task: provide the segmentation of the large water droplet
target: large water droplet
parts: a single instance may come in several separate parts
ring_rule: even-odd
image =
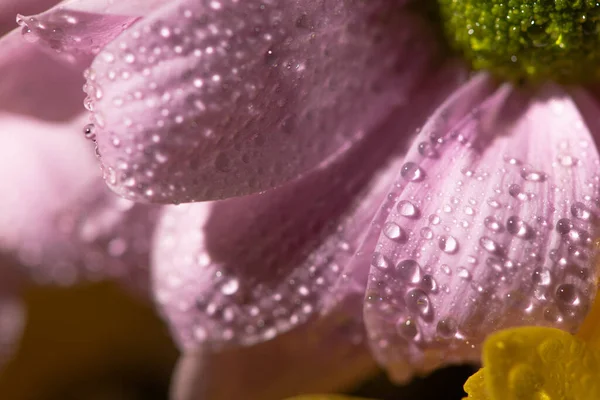
[[[414,182],[422,181],[424,179],[425,175],[424,171],[414,162],[408,162],[403,165],[401,169],[401,174],[400,172],[402,178],[409,181]]]
[[[387,222],[383,228],[383,232],[386,237],[391,240],[397,241],[401,241],[404,237],[405,236],[403,231],[400,226],[395,223],[391,222]]]
[[[506,225],[507,231],[511,234],[519,238],[524,239],[531,239],[534,235],[534,230],[517,216],[512,216],[507,219]]]
[[[433,238],[433,232],[430,228],[426,227],[423,227],[420,231],[420,236],[425,239],[429,240]]]
[[[421,269],[419,264],[415,260],[411,259],[407,259],[399,262],[396,267],[399,277],[403,280],[414,284],[418,283],[421,279]]]
[[[510,196],[520,201],[524,201],[528,200],[528,198],[527,194],[523,192],[521,186],[517,184],[511,184],[509,187],[508,191]]]
[[[564,304],[572,306],[580,304],[580,300],[577,288],[572,284],[562,284],[557,287],[556,292],[556,300]]]
[[[436,158],[438,157],[438,153],[432,144],[427,142],[420,142],[418,146],[418,151],[422,156],[430,158]]]
[[[502,248],[492,239],[486,236],[484,236],[480,238],[479,242],[482,247],[483,248],[487,251],[493,254],[500,255],[501,255],[502,251]]]
[[[532,282],[540,286],[548,286],[551,282],[551,274],[549,270],[548,269],[539,267],[534,270],[532,276]]]
[[[233,278],[231,279],[230,279],[221,286],[221,292],[225,295],[232,295],[236,293],[238,291],[239,287],[239,282],[237,279]]]
[[[566,218],[562,218],[557,221],[556,228],[557,232],[562,235],[565,235],[569,233],[573,227],[572,221]]]
[[[528,168],[524,168],[521,172],[521,177],[526,180],[528,181],[535,182],[543,182],[547,179],[547,175],[545,173],[538,171],[533,170]]]
[[[436,330],[438,335],[444,338],[448,338],[452,337],[456,334],[457,330],[457,323],[453,318],[449,317],[440,320],[436,326]]]
[[[484,223],[485,227],[493,231],[494,232],[498,233],[503,231],[503,225],[495,218],[491,216],[484,218]]]
[[[409,339],[413,339],[417,337],[418,333],[418,328],[416,323],[410,319],[406,320],[402,319],[397,322],[396,327],[398,334],[404,337]]]
[[[414,312],[418,313],[422,316],[428,316],[431,312],[431,308],[430,299],[424,291],[420,289],[410,289],[406,294],[405,298],[408,309]]]
[[[440,249],[446,253],[450,254],[454,254],[458,251],[459,245],[458,241],[452,236],[447,235],[449,236],[442,236],[439,238],[438,245]]]
[[[592,215],[593,215],[590,209],[584,204],[580,202],[575,202],[571,207],[571,213],[573,217],[586,221],[588,221],[592,219]]]
[[[88,124],[84,126],[83,131],[84,135],[86,139],[93,140],[96,138],[95,129],[95,125],[93,124]]]
[[[403,200],[398,203],[397,208],[398,212],[403,216],[409,218],[418,218],[419,216],[419,211],[417,207],[412,203],[411,202],[406,200]]]
[[[378,252],[374,252],[372,256],[371,265],[381,269],[388,269],[391,264],[391,262],[382,254]]]

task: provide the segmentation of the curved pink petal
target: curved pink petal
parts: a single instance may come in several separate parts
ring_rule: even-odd
[[[77,123],[53,125],[0,113],[0,164],[2,172],[0,209],[7,210],[0,214],[0,250],[24,267],[23,271],[37,281],[67,284],[79,279],[117,278],[137,287],[147,288],[147,272],[150,243],[156,207],[138,205],[117,197],[103,185],[93,154],[93,144],[84,140]]]
[[[200,398],[215,400],[246,399],[280,400],[289,396],[310,392],[334,392],[346,389],[373,373],[375,365],[363,339],[362,327],[344,319],[343,315],[336,313],[323,320],[319,320],[281,336],[271,341],[253,346],[216,352],[200,351],[184,354],[181,358],[173,380],[171,399],[176,400],[196,400]]]
[[[549,325],[573,331],[583,319],[596,292],[595,247],[591,240],[597,233],[598,176],[600,160],[590,129],[569,94],[555,86],[544,86],[532,94],[504,85],[479,104],[459,123],[447,126],[445,112],[440,112],[426,125],[408,153],[393,190],[398,193],[374,253],[365,306],[365,319],[374,353],[396,380],[403,380],[416,372],[426,372],[446,363],[479,360],[479,346],[487,334],[498,329],[522,324]],[[393,232],[405,232],[405,240],[399,241]],[[599,109],[587,99],[587,106]],[[463,102],[459,95],[451,101]]]
[[[253,193],[277,186],[314,168],[325,165],[362,138],[366,132],[379,123],[395,108],[406,104],[416,82],[425,74],[435,52],[435,42],[424,21],[394,1],[349,2],[337,0],[324,5],[313,1],[212,1],[179,0],[161,9],[127,31],[105,49],[94,61],[88,83],[102,92],[101,98],[90,92],[98,130],[98,143],[109,186],[119,194],[140,201],[175,203],[217,199]]]
[[[351,148],[334,162],[282,187],[263,193],[211,203],[201,203],[166,207],[157,231],[153,259],[153,268],[156,298],[172,325],[176,337],[184,348],[191,349],[206,341],[216,346],[231,344],[246,345],[268,340],[303,323],[321,311],[324,305],[336,304],[344,296],[331,288],[346,277],[341,274],[365,236],[367,226],[385,197],[396,170],[386,163],[393,158],[395,163],[404,146],[427,112],[448,89],[456,86],[460,72],[453,68],[451,73],[442,75],[445,79],[434,80],[414,99],[410,106],[398,110],[392,119]]]

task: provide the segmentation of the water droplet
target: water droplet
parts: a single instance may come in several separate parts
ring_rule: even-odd
[[[462,279],[467,280],[467,281],[471,279],[471,274],[467,269],[463,267],[459,267],[457,271],[457,275]]]
[[[588,221],[592,219],[592,215],[593,215],[590,209],[584,204],[580,202],[575,202],[571,207],[571,213],[573,217],[586,221]]]
[[[526,180],[528,181],[535,182],[543,182],[547,179],[547,175],[542,172],[536,171],[528,168],[524,168],[521,172],[521,177]]]
[[[412,203],[411,202],[406,200],[403,200],[398,203],[397,208],[398,212],[403,216],[409,218],[418,218],[419,216],[419,211],[417,207]]]
[[[506,225],[507,231],[511,234],[519,238],[524,239],[530,239],[534,236],[534,232],[526,223],[516,216],[512,216],[507,219]]]
[[[502,253],[502,249],[495,241],[490,238],[486,236],[484,236],[480,238],[479,242],[482,247],[483,248],[487,251],[493,254],[499,255]]]
[[[429,315],[431,312],[431,306],[429,298],[423,290],[419,289],[410,289],[406,294],[405,298],[408,309],[414,312],[418,312],[420,315],[425,316]]]
[[[397,332],[402,336],[409,339],[413,339],[417,337],[418,333],[418,328],[416,323],[410,319],[405,320],[401,319],[396,325]]]
[[[430,158],[436,158],[438,157],[438,153],[432,144],[427,142],[420,142],[418,146],[418,151],[422,156]]]
[[[387,222],[389,223],[386,223],[383,229],[384,234],[388,239],[398,241],[403,239],[405,235],[403,231],[400,226],[395,223],[391,222]]]
[[[232,295],[236,293],[238,291],[239,287],[239,282],[237,279],[233,278],[229,279],[226,283],[221,286],[221,292],[225,295]]]
[[[378,252],[374,252],[372,256],[372,259],[371,263],[372,265],[381,269],[388,269],[391,263],[385,256]]]
[[[425,290],[431,293],[435,293],[437,290],[437,282],[433,276],[426,274],[428,275],[424,275],[421,281],[421,284]]]
[[[572,221],[566,218],[562,218],[557,221],[556,228],[557,232],[562,235],[565,235],[569,233],[573,227]]]
[[[433,225],[437,225],[441,222],[441,218],[436,214],[431,214],[429,217],[429,223]]]
[[[556,292],[556,299],[566,305],[578,305],[580,302],[580,300],[577,288],[572,284],[562,284],[557,287]]]
[[[527,194],[523,192],[521,186],[517,184],[511,184],[508,191],[510,196],[520,201],[524,201],[528,200],[528,198]]]
[[[571,167],[577,165],[578,161],[577,158],[573,157],[569,155],[558,155],[557,159],[560,165],[564,167]]]
[[[457,330],[457,324],[454,319],[449,317],[450,318],[445,318],[440,320],[436,326],[436,330],[438,335],[444,338],[448,338],[452,337],[456,334]]]
[[[424,171],[414,162],[407,162],[402,166],[400,174],[402,178],[409,181],[414,182],[422,181],[424,179],[425,175]]]
[[[426,227],[425,227],[420,230],[420,236],[425,239],[429,240],[433,238],[433,232],[430,228]]]
[[[495,218],[491,216],[484,218],[484,223],[485,227],[497,233],[503,231],[503,225]]]
[[[440,268],[446,275],[450,275],[452,274],[452,270],[450,268],[447,264],[442,264]]]
[[[93,124],[88,124],[83,128],[83,132],[86,139],[93,140],[96,138],[95,129],[95,125]]]
[[[441,236],[439,239],[438,244],[439,248],[446,253],[450,254],[454,254],[458,251],[459,245],[458,241],[452,236]]]
[[[421,269],[419,264],[415,260],[411,259],[407,259],[399,262],[396,267],[399,277],[403,280],[414,284],[418,283],[421,279]]]
[[[548,286],[551,282],[551,274],[549,270],[545,268],[538,267],[533,271],[532,278],[532,282],[537,285],[542,286]]]

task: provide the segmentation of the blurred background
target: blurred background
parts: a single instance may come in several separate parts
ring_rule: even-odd
[[[101,283],[68,288],[32,288],[25,294],[29,312],[27,328],[16,356],[0,374],[0,399],[5,400],[168,400],[169,383],[178,355],[165,326],[155,314],[151,307],[124,292],[115,285],[108,283]],[[392,385],[381,372],[375,372],[371,378],[348,387],[348,393],[380,400],[459,400],[464,395],[462,384],[476,370],[472,367],[464,366],[439,370],[427,378],[417,379],[407,386],[399,387]]]

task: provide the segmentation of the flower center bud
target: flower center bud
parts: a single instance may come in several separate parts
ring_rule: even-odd
[[[489,70],[500,78],[518,82],[523,81],[538,82],[551,80],[562,83],[580,83],[598,80],[600,76],[600,1],[592,0],[438,0],[445,31],[455,49],[463,53],[475,69]]]

